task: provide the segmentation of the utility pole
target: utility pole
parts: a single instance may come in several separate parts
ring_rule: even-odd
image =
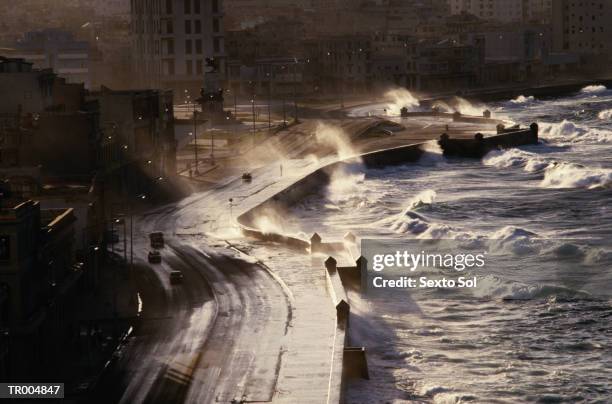
[[[134,225],[134,217],[133,206],[131,202],[130,203],[129,209],[130,213],[130,276],[132,275],[133,269],[133,245],[134,233],[133,229]]]
[[[193,107],[193,125],[194,143],[194,147],[195,169],[195,174],[197,175],[199,174],[198,165],[199,165],[198,158],[198,151],[197,130],[197,116],[196,105],[194,102]]]
[[[269,82],[268,85],[268,126],[270,130],[271,128],[271,82]]]
[[[256,125],[255,106],[255,95],[253,95],[253,97],[251,101],[252,103],[252,123],[253,135],[255,135],[256,131]]]
[[[297,94],[297,70],[298,62],[297,58],[295,58],[294,71],[293,78],[294,108],[294,120],[296,124],[298,121],[298,115]]]
[[[237,119],[237,96],[236,89],[234,89],[233,97],[234,99],[234,119]]]

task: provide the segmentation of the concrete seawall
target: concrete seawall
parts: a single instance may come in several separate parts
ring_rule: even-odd
[[[303,239],[297,236],[287,235],[259,229],[256,224],[258,216],[264,216],[269,212],[284,212],[292,205],[315,193],[323,191],[335,171],[352,164],[361,164],[369,168],[382,167],[416,162],[423,155],[425,143],[414,144],[371,152],[342,161],[337,161],[312,170],[299,179],[289,184],[264,201],[240,213],[236,219],[240,228],[245,235],[261,240],[280,243],[304,251],[312,251],[315,241]],[[367,377],[367,364],[365,358],[365,349],[348,347],[350,306],[336,262],[331,256],[325,263],[325,283],[332,303],[336,310],[336,325],[334,333],[331,366],[329,376],[328,403],[343,403],[347,369],[360,368],[361,375]],[[497,147],[513,147],[534,142],[533,129],[516,131],[487,138],[476,137],[457,144],[470,148],[474,141],[478,150],[485,150],[480,146],[485,145],[487,150]],[[316,241],[317,245],[334,245],[340,243],[322,243],[317,234]],[[534,141],[537,142],[537,124]],[[353,273],[357,274],[358,265]],[[324,247],[318,252],[325,252]]]

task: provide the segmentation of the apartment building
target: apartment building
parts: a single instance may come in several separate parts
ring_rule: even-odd
[[[514,22],[523,20],[523,0],[449,0],[448,6],[451,14],[469,13],[485,20],[493,20],[503,22]]]
[[[569,52],[584,55],[606,55],[612,57],[612,15],[612,0],[586,1],[558,0],[553,3],[553,49],[558,52]]]
[[[173,89],[177,102],[190,102],[198,97],[200,88],[204,87],[206,59],[215,59],[221,73],[225,71],[225,62],[223,16],[223,0],[131,0],[131,22],[133,69],[136,85],[143,88],[152,88]]]

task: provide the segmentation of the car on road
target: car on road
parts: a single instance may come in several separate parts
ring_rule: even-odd
[[[183,277],[183,275],[181,271],[174,270],[176,271],[171,271],[169,277],[171,285],[172,284],[178,284],[182,283]]]
[[[148,254],[148,262],[153,264],[157,264],[161,263],[162,260],[161,255],[159,251],[150,251]]]
[[[154,232],[149,234],[151,248],[158,249],[164,248],[165,243],[164,238],[164,236],[162,232]]]

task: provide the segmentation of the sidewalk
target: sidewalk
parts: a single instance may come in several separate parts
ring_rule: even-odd
[[[83,291],[80,300],[81,304],[77,311],[77,316],[79,327],[79,336],[74,345],[73,355],[66,360],[70,363],[65,367],[71,371],[67,379],[74,381],[67,386],[67,397],[71,397],[77,400],[85,397],[88,391],[94,387],[105,368],[112,360],[114,352],[131,330],[139,311],[139,298],[134,286],[128,277],[122,261],[116,256],[100,269],[100,278],[97,287],[94,291]]]

